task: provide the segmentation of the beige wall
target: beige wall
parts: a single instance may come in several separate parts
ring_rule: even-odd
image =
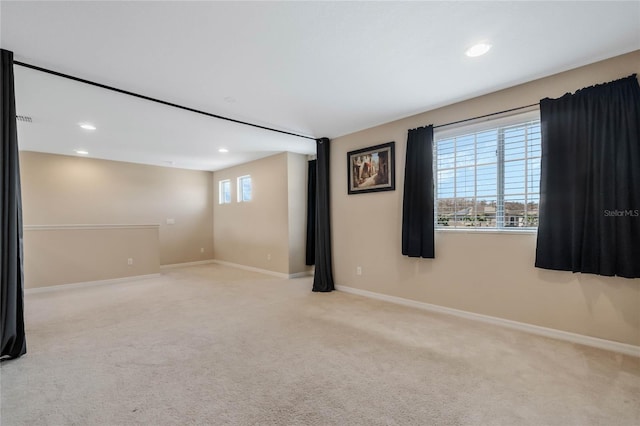
[[[154,274],[159,273],[159,243],[158,226],[147,225],[133,226],[59,226],[38,227],[28,226],[24,228],[25,274],[25,288],[33,288],[75,283]]]
[[[306,225],[307,203],[307,187],[308,165],[307,156],[298,154],[288,153],[288,222],[289,244],[289,273],[292,274],[303,272],[309,269],[306,265]]]
[[[214,258],[218,260],[285,274],[299,273],[305,271],[304,256],[301,260],[299,252],[304,243],[306,200],[306,160],[304,156],[290,153],[282,153],[213,173],[215,195],[214,214]],[[251,202],[238,203],[236,198],[237,178],[244,175],[252,176],[253,193]],[[231,179],[232,199],[230,204],[218,204],[219,180]]]
[[[640,346],[640,280],[635,280],[534,269],[536,234],[477,233],[452,231],[436,232],[436,259],[411,259],[401,255],[401,231],[403,172],[405,162],[407,129],[430,124],[442,124],[534,103],[545,97],[558,97],[567,92],[640,72],[640,50],[632,53],[515,87],[362,131],[333,140],[331,157],[332,171],[331,188],[334,272],[336,284],[448,307]],[[343,165],[348,151],[390,141],[396,141],[396,191],[348,196],[346,169]],[[357,265],[362,267],[362,276],[355,275]]]
[[[211,259],[213,255],[213,194],[211,172],[187,170],[172,168],[23,151],[20,155],[24,225],[35,225],[159,224],[159,259],[161,264],[171,264]],[[175,225],[166,225],[166,219],[174,219]],[[26,250],[25,257],[30,255]]]

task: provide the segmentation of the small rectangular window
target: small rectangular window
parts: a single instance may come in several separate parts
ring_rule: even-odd
[[[219,204],[226,204],[231,203],[231,181],[227,179],[228,180],[223,180],[219,181]]]
[[[237,196],[238,202],[246,202],[251,201],[252,195],[252,183],[250,174],[245,176],[238,177],[237,183],[238,197]]]
[[[534,113],[437,132],[434,145],[435,153],[434,171],[436,195],[435,204],[435,215],[436,227],[440,229],[455,228],[535,228],[538,224],[538,216],[541,144],[538,114]]]

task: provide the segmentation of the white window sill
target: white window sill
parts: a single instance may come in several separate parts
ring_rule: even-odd
[[[471,227],[465,228],[445,228],[447,227],[440,228],[436,227],[434,232],[455,233],[475,233],[482,234],[486,233],[491,234],[537,234],[537,228],[505,228],[501,229],[491,228],[475,228]]]

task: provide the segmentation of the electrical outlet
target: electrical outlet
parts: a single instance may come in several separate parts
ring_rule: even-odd
[[[130,265],[133,265],[133,258],[128,258],[127,262],[129,266]]]
[[[362,275],[362,270],[361,266],[357,266],[356,270],[356,274],[358,275]]]
[[[173,218],[167,218],[166,220],[166,224],[169,225],[174,225],[175,223],[175,219]]]
[[[200,252],[203,253],[204,253],[204,248],[200,248]]]
[[[270,252],[267,256],[267,260],[270,261],[271,260],[271,256]]]

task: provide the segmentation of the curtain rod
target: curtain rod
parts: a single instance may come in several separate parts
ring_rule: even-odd
[[[479,116],[474,117],[443,124],[433,126],[434,129],[443,127],[462,123],[479,119],[489,117],[506,113],[519,110],[528,108],[539,105],[539,103],[535,103],[528,105],[514,108],[496,112]]]
[[[157,103],[210,117],[271,131],[298,137],[307,139],[316,140],[316,138],[272,128],[223,116],[169,102],[114,87],[55,71],[26,63],[14,60],[14,64],[42,72],[65,78],[120,93]]]

